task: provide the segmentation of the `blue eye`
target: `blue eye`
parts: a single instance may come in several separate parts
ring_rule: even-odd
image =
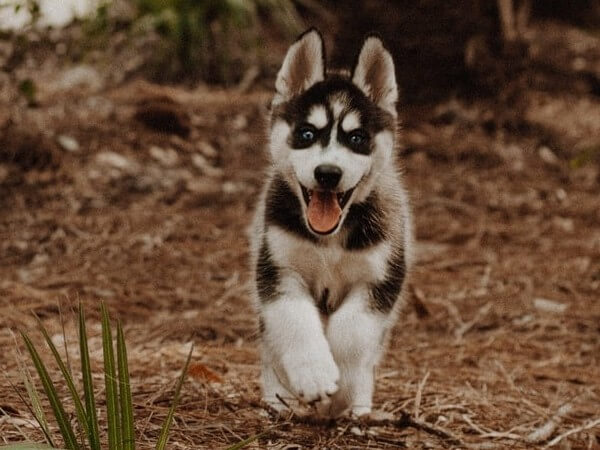
[[[300,136],[302,140],[307,142],[312,141],[314,140],[315,136],[315,132],[309,128],[305,128],[300,130]]]
[[[350,134],[349,138],[350,142],[354,145],[359,145],[363,144],[366,140],[366,138],[362,133],[358,132],[354,132]]]

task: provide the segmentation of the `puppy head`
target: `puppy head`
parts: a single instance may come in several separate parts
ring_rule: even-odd
[[[395,135],[397,88],[392,57],[377,36],[370,36],[365,39],[351,74],[326,74],[323,39],[317,30],[311,29],[303,34],[289,49],[277,77],[271,122],[270,152],[276,170],[283,175],[300,200],[303,216],[310,230],[317,235],[335,234],[340,229],[351,204],[365,200],[375,185],[377,175],[394,163],[393,152]]]

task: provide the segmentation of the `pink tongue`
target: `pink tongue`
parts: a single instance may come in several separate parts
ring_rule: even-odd
[[[308,207],[307,215],[309,223],[314,230],[321,233],[325,233],[333,230],[338,223],[342,212],[334,192],[313,191]]]

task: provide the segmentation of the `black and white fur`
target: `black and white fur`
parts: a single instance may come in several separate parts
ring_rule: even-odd
[[[321,413],[334,417],[349,412],[359,417],[371,412],[375,369],[384,348],[387,334],[394,323],[411,258],[411,223],[407,197],[396,161],[395,140],[397,114],[395,106],[398,94],[392,57],[377,36],[366,37],[352,73],[326,72],[323,40],[317,30],[311,29],[302,35],[289,49],[277,77],[270,124],[270,153],[272,164],[256,213],[250,236],[254,274],[254,294],[261,332],[263,399],[278,410],[298,404],[316,404]],[[307,194],[320,187],[315,175],[316,167],[324,164],[340,168],[341,177],[335,189],[342,211],[338,225],[327,233],[314,232],[307,218]]]

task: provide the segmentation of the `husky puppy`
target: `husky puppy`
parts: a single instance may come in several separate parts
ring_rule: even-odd
[[[395,141],[398,93],[392,57],[377,36],[366,37],[351,73],[330,73],[326,71],[323,39],[317,30],[311,29],[304,33],[289,49],[276,79],[276,92],[272,104],[269,147],[272,164],[258,206],[250,235],[255,299],[261,333],[263,399],[279,411],[298,403],[315,405],[321,413],[333,417],[349,412],[357,417],[371,412],[375,367],[382,353],[387,334],[394,322],[410,260],[411,228],[407,197],[396,162]]]

